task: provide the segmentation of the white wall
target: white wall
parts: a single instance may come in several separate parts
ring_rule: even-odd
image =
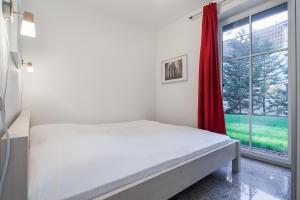
[[[27,38],[23,40],[23,53],[25,61],[33,61],[35,73],[24,73],[24,85],[23,108],[31,110],[33,124],[70,122],[75,123],[94,123],[141,119],[154,119],[155,101],[155,91],[154,82],[155,78],[154,61],[154,37],[153,33],[141,28],[122,23],[119,19],[106,18],[94,8],[83,5],[83,1],[75,1],[67,0],[63,1],[55,0],[48,1],[38,0],[24,0],[24,9],[34,12],[38,38],[32,39]]]
[[[5,23],[3,17],[2,10],[1,8],[0,15],[0,96],[3,98],[5,89],[6,77],[8,77],[7,81],[6,100],[5,98],[6,108],[6,122],[10,125],[20,111],[21,106],[20,97],[20,89],[21,91],[20,82],[20,73],[14,65],[10,56],[9,49],[8,34],[7,27]],[[0,120],[0,132],[3,128],[2,120]],[[2,9],[2,2],[1,0],[0,5]]]
[[[157,34],[156,65],[156,118],[158,121],[180,125],[196,126],[197,122],[197,94],[198,66],[200,47],[201,26],[200,25],[201,17],[194,21],[190,21],[187,16],[186,16],[171,24],[164,28]],[[182,55],[184,54],[188,54],[188,80],[184,82],[180,82],[161,85],[161,61]]]
[[[23,108],[32,110],[33,118],[33,124],[64,122],[85,123],[92,123],[140,119],[155,119],[162,122],[196,127],[197,123],[197,105],[198,71],[201,31],[201,17],[192,22],[188,18],[192,13],[187,15],[165,27],[156,33],[125,23],[120,19],[107,18],[99,13],[96,8],[88,7],[75,0],[58,1],[24,0],[24,9],[31,11],[35,14],[38,35],[36,39],[27,39],[23,40],[24,58],[28,61],[33,61],[35,68],[35,73],[31,74],[25,73],[24,82],[24,93]],[[184,54],[188,54],[188,81],[163,85],[161,83],[161,61],[178,56]],[[221,7],[220,12],[222,17],[228,17],[229,13],[233,14],[254,5],[266,0],[254,0],[250,3],[246,0],[235,0]]]

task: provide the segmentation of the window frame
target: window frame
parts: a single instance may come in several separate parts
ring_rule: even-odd
[[[242,155],[245,156],[265,161],[287,167],[291,167],[292,149],[291,144],[292,132],[292,128],[294,125],[292,118],[294,115],[294,107],[292,92],[293,94],[293,88],[295,88],[295,78],[289,74],[294,71],[292,66],[290,66],[290,60],[292,59],[290,56],[290,43],[291,45],[290,36],[291,36],[290,29],[290,16],[288,13],[289,27],[288,25],[289,31],[288,37],[289,35],[288,47],[279,49],[274,52],[288,51],[288,87],[288,157],[286,158],[273,155],[262,152],[257,151],[253,151],[251,147],[252,139],[252,134],[249,134],[249,148],[242,148],[241,151]],[[288,10],[290,9],[288,0],[274,0],[254,7],[246,11],[242,11],[237,14],[221,20],[218,27],[219,31],[219,59],[220,63],[221,91],[223,91],[222,84],[223,78],[223,27],[243,19],[249,17],[249,23],[252,23],[251,16],[264,11],[288,2]],[[252,85],[252,70],[249,66],[249,86]],[[251,49],[246,57],[253,58],[257,54],[262,54],[260,53],[252,54]],[[252,131],[252,122],[249,117],[249,131]],[[252,87],[249,87],[249,98],[253,97],[252,96]],[[249,109],[249,114],[247,114],[252,116],[252,109]],[[249,108],[253,107],[252,106],[252,102],[249,101]],[[267,54],[273,52],[273,50],[269,52],[263,52],[263,54]],[[251,33],[252,26],[250,25],[249,33]],[[252,50],[252,42],[250,42],[250,47]],[[249,63],[251,67],[252,64],[250,58]]]

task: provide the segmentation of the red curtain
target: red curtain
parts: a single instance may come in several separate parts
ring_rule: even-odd
[[[198,128],[222,134],[226,134],[226,130],[225,125],[220,81],[220,68],[219,64],[218,43],[218,30],[217,7],[217,3],[211,3],[203,8],[202,34],[201,45],[200,59],[199,68],[199,77],[198,100]]]

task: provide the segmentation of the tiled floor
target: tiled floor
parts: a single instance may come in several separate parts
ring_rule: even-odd
[[[179,194],[172,198],[171,200],[289,200],[291,195],[291,173],[289,169],[284,168],[251,159],[242,158],[242,163],[241,172],[232,174],[231,171],[231,166],[225,167],[215,172]]]

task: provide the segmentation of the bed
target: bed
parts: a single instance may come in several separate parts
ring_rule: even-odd
[[[226,136],[188,127],[170,125],[151,121],[143,120],[139,121],[93,125],[65,124],[52,124],[32,127],[30,133],[30,144],[28,160],[28,200],[47,200],[64,199],[77,200],[93,199],[98,200],[102,199],[141,200],[161,200],[169,198],[231,161],[233,162],[233,170],[238,172],[240,159],[239,150],[239,142],[232,140]]]

